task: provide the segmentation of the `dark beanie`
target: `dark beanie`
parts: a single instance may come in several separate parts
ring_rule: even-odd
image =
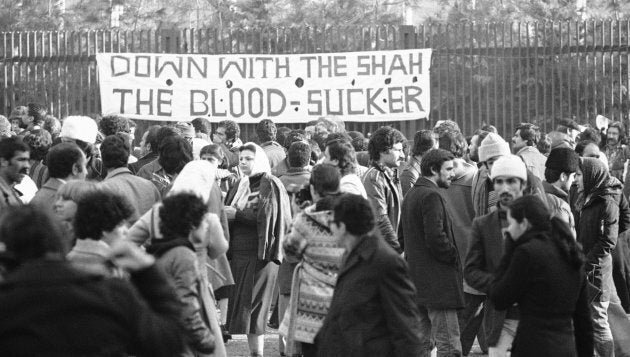
[[[579,165],[579,156],[574,150],[569,148],[560,147],[551,150],[545,164],[546,168],[560,171],[561,172],[565,172],[572,173],[578,171]]]

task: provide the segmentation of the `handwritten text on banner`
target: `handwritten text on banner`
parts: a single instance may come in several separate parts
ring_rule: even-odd
[[[274,55],[210,55],[176,54],[101,53],[96,55],[97,59],[103,113],[121,113],[130,118],[172,121],[206,117],[213,121],[232,119],[242,123],[253,123],[267,117],[278,123],[305,122],[324,116],[337,116],[348,121],[393,121],[427,118],[430,107],[430,77],[431,49],[415,49],[411,50],[337,53]]]

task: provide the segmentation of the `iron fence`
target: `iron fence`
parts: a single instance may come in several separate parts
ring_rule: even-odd
[[[191,53],[210,54],[261,54],[312,53],[429,48],[434,49],[431,70],[431,112],[429,120],[387,122],[412,138],[415,131],[431,126],[438,120],[450,119],[456,121],[467,135],[484,124],[494,124],[503,135],[509,137],[519,122],[537,123],[546,131],[551,130],[559,119],[572,118],[581,123],[593,123],[597,113],[628,124],[629,104],[630,22],[626,20],[601,20],[580,22],[427,24],[419,26],[387,26],[363,27],[341,26],[318,28],[204,29],[168,29],[129,31],[110,30],[14,32],[0,32],[0,112],[8,113],[12,107],[33,101],[46,104],[53,115],[60,117],[74,114],[97,115],[101,112],[95,54],[105,52]],[[347,122],[348,129],[369,132],[386,123]],[[251,134],[255,124],[242,125],[245,135]]]

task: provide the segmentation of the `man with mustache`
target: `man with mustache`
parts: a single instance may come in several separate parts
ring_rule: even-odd
[[[504,251],[504,232],[508,225],[507,214],[507,208],[515,199],[523,196],[528,176],[524,162],[516,155],[506,155],[498,158],[491,167],[490,176],[498,199],[497,209],[483,216],[475,218],[473,222],[469,249],[466,258],[464,269],[464,276],[467,283],[477,291],[487,294],[493,277],[493,273],[499,265]],[[489,357],[500,356],[506,356],[507,351],[511,346],[518,324],[518,312],[514,306],[505,311],[497,311],[490,300],[486,298],[484,303],[485,313],[483,322],[489,349]]]
[[[15,185],[20,183],[28,175],[30,166],[30,148],[19,137],[10,137],[0,140],[0,191],[2,195],[0,198],[0,213],[4,212],[8,206],[12,206],[23,205],[20,199],[21,193],[15,189]]]
[[[431,341],[435,341],[438,356],[461,356],[462,352],[457,310],[464,307],[464,300],[462,266],[450,211],[449,212],[445,189],[449,188],[455,176],[454,165],[455,156],[449,151],[441,149],[434,149],[425,154],[420,165],[422,175],[408,192],[403,202],[401,226],[405,244],[405,251],[411,279],[417,288],[416,301],[420,315],[420,337],[422,352],[420,356],[429,357],[433,348]]]
[[[604,152],[608,160],[608,164],[610,175],[624,182],[623,172],[625,163],[630,159],[630,148],[626,145],[624,143],[626,137],[625,126],[620,122],[614,122],[609,125],[606,134],[606,138]]]
[[[400,182],[394,173],[393,169],[398,168],[405,159],[405,155],[403,151],[403,144],[406,140],[401,132],[389,126],[384,126],[375,131],[371,137],[368,146],[368,151],[372,165],[363,178],[363,183],[369,200],[375,211],[378,228],[382,236],[399,254],[403,251],[397,237],[397,231],[400,219],[401,205],[402,200]]]

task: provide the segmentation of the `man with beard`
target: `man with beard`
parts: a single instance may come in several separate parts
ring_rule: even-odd
[[[472,228],[470,244],[464,268],[464,274],[466,281],[472,288],[487,294],[493,278],[493,274],[499,265],[504,252],[504,231],[508,227],[507,210],[512,201],[522,196],[527,182],[527,171],[525,165],[519,156],[507,155],[499,158],[494,162],[490,172],[490,177],[498,198],[497,209],[485,215],[474,219]],[[489,356],[505,356],[512,343],[518,324],[518,312],[514,306],[505,311],[497,311],[490,300],[486,298],[485,303],[485,312],[483,324],[486,332],[486,340],[489,347]]]
[[[623,144],[626,136],[625,127],[621,122],[614,122],[609,125],[606,134],[606,144],[604,150],[605,155],[608,159],[608,164],[610,175],[624,182],[623,172],[625,163],[630,159],[630,148],[626,145]]]
[[[383,238],[398,252],[403,252],[397,237],[398,226],[400,219],[401,189],[399,181],[392,170],[398,168],[405,159],[403,144],[406,140],[401,132],[389,126],[384,126],[375,131],[371,137],[368,146],[368,152],[373,166],[363,175],[363,183],[367,196],[375,211],[378,228]]]
[[[443,149],[434,149],[425,154],[421,163],[421,176],[404,198],[402,209],[402,234],[411,278],[417,289],[416,301],[420,312],[420,325],[423,356],[429,356],[433,347],[430,341],[435,341],[438,356],[460,356],[462,352],[457,310],[464,307],[464,300],[462,266],[457,244],[455,240],[451,218],[447,206],[447,199],[443,190],[449,187],[454,176],[453,154]]]
[[[19,137],[10,137],[0,140],[0,191],[3,195],[0,198],[0,213],[3,213],[8,206],[23,205],[20,198],[21,193],[15,189],[15,185],[20,183],[29,172],[30,164],[30,148]]]

